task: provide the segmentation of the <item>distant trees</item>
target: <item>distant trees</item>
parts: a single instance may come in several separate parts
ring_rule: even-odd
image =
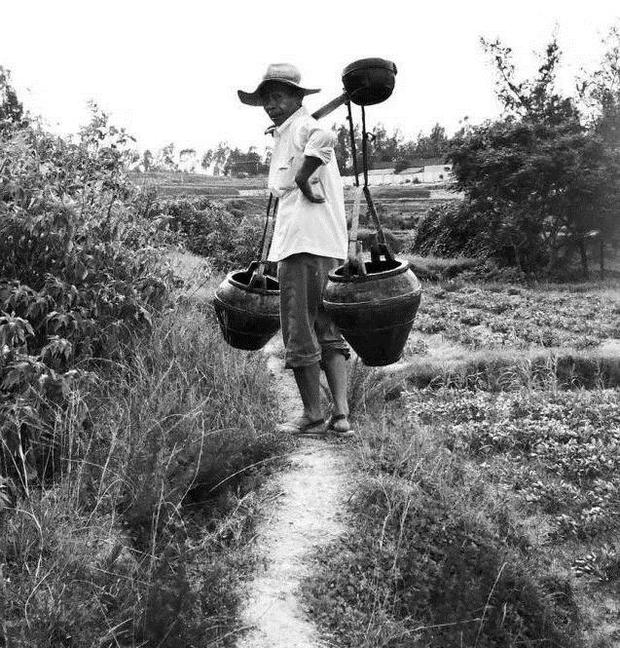
[[[420,132],[416,140],[405,140],[401,132],[396,128],[390,135],[382,123],[375,126],[369,134],[368,151],[368,163],[370,168],[379,163],[393,163],[397,172],[410,166],[413,159],[445,157],[449,147],[449,139],[446,134],[445,128],[436,123],[428,136]],[[350,131],[348,125],[342,124],[335,124],[331,127],[335,137],[335,154],[341,174],[350,174],[353,170],[353,160],[350,141]],[[354,128],[354,133],[358,163],[358,169],[362,169],[362,141],[361,132],[357,123]]]
[[[416,141],[405,142],[398,148],[396,164],[396,170],[397,172],[409,166],[411,160],[419,159],[438,158],[446,158],[449,148],[450,140],[446,134],[445,128],[436,122],[428,136],[420,132]]]
[[[246,152],[237,147],[233,149],[225,142],[220,142],[215,148],[207,150],[199,157],[195,148],[183,148],[177,154],[174,143],[167,144],[154,155],[148,148],[136,161],[144,172],[153,171],[178,172],[195,173],[199,167],[216,176],[223,175],[239,177],[252,176],[268,173],[271,151],[267,150],[262,156],[255,147],[250,147]]]
[[[214,149],[210,149],[203,154],[201,161],[201,166],[206,170],[212,167],[213,176],[223,175],[226,164],[231,152],[230,148],[226,142],[219,142],[217,147]]]
[[[268,173],[269,166],[257,151],[255,147],[250,147],[246,153],[242,152],[238,147],[231,151],[224,168],[225,175],[230,175],[238,177],[245,176],[253,176]]]
[[[169,144],[160,149],[154,159],[152,165],[152,170],[173,171],[178,171],[178,165],[176,159],[176,155],[174,142]]]

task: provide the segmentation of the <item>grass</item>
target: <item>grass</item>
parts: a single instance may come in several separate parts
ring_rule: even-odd
[[[603,588],[613,593],[620,577],[616,537],[620,525],[618,468],[616,448],[620,432],[620,408],[617,390],[564,392],[547,389],[523,389],[508,394],[445,388],[405,392],[397,401],[369,403],[356,423],[362,434],[357,454],[358,472],[350,508],[351,529],[343,538],[315,555],[315,574],[305,585],[306,601],[324,634],[335,646],[449,647],[542,645],[549,646],[613,646],[614,634],[595,636],[605,614],[591,606]]]
[[[210,309],[184,299],[177,308],[158,317],[150,337],[138,341],[124,362],[98,368],[99,377],[77,388],[72,396],[75,407],[44,436],[54,447],[55,464],[53,477],[43,484],[30,474],[28,490],[6,481],[0,482],[0,644],[15,647],[68,646],[90,648],[94,646],[229,646],[235,641],[238,580],[252,559],[247,549],[256,505],[254,490],[265,471],[284,451],[283,442],[271,432],[276,413],[266,367],[260,356],[234,352],[223,344]]]
[[[426,334],[440,333],[444,338],[472,349],[512,348],[523,349],[534,347],[554,348],[571,347],[579,350],[595,348],[604,342],[620,338],[619,318],[620,308],[618,282],[592,282],[574,285],[542,284],[529,286],[513,284],[479,283],[457,278],[453,280],[426,285],[414,330]]]
[[[465,389],[483,389],[491,391],[512,391],[525,386],[534,387],[552,382],[562,389],[581,387],[590,389],[620,386],[620,354],[609,355],[605,349],[581,350],[572,349],[519,351],[514,349],[496,349],[484,350],[454,349],[453,355],[447,355],[444,349],[429,349],[418,343],[419,357],[391,368],[383,373],[388,378],[381,383],[382,393],[397,396],[403,389],[447,386]]]
[[[451,258],[435,257],[431,255],[426,256],[416,255],[405,255],[405,257],[410,263],[414,272],[419,279],[424,280],[448,280],[456,276],[466,270],[470,270],[479,265],[480,261],[476,259],[465,257],[455,257]]]

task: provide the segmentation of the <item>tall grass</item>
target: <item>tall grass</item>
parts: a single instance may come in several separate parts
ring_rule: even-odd
[[[137,340],[125,360],[100,364],[91,382],[74,387],[70,407],[40,439],[54,449],[55,463],[46,483],[37,482],[35,475],[25,475],[29,488],[13,488],[0,480],[0,644],[18,648],[53,646],[85,647],[153,646],[172,647],[232,645],[235,623],[236,589],[240,563],[246,560],[244,543],[250,530],[254,483],[259,477],[257,467],[273,461],[283,450],[283,441],[272,434],[275,404],[262,357],[232,351],[223,344],[211,313],[187,303],[159,317],[148,337]]]

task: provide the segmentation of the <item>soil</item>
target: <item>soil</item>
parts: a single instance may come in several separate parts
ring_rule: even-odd
[[[326,439],[309,437],[300,439],[297,447],[291,452],[289,465],[284,471],[274,476],[262,489],[265,494],[277,491],[279,496],[274,506],[270,497],[265,516],[258,524],[255,550],[259,557],[257,572],[248,583],[245,599],[241,607],[242,624],[250,630],[237,642],[237,648],[318,648],[326,645],[319,640],[316,628],[304,612],[299,592],[301,583],[309,574],[308,557],[314,548],[330,542],[344,531],[344,505],[347,495],[346,469],[348,452],[347,445]],[[283,418],[288,417],[301,408],[292,376],[282,368],[281,343],[275,341],[265,347],[268,365],[276,383]]]

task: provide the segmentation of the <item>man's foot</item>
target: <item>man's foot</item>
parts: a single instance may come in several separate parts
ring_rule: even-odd
[[[323,434],[325,431],[325,419],[322,417],[318,419],[314,420],[309,419],[306,415],[301,415],[301,416],[281,424],[276,427],[276,432],[287,433],[296,435],[313,434]]]
[[[349,437],[354,436],[354,431],[352,430],[347,417],[345,414],[335,414],[337,415],[332,415],[328,423],[327,431],[339,437]]]

